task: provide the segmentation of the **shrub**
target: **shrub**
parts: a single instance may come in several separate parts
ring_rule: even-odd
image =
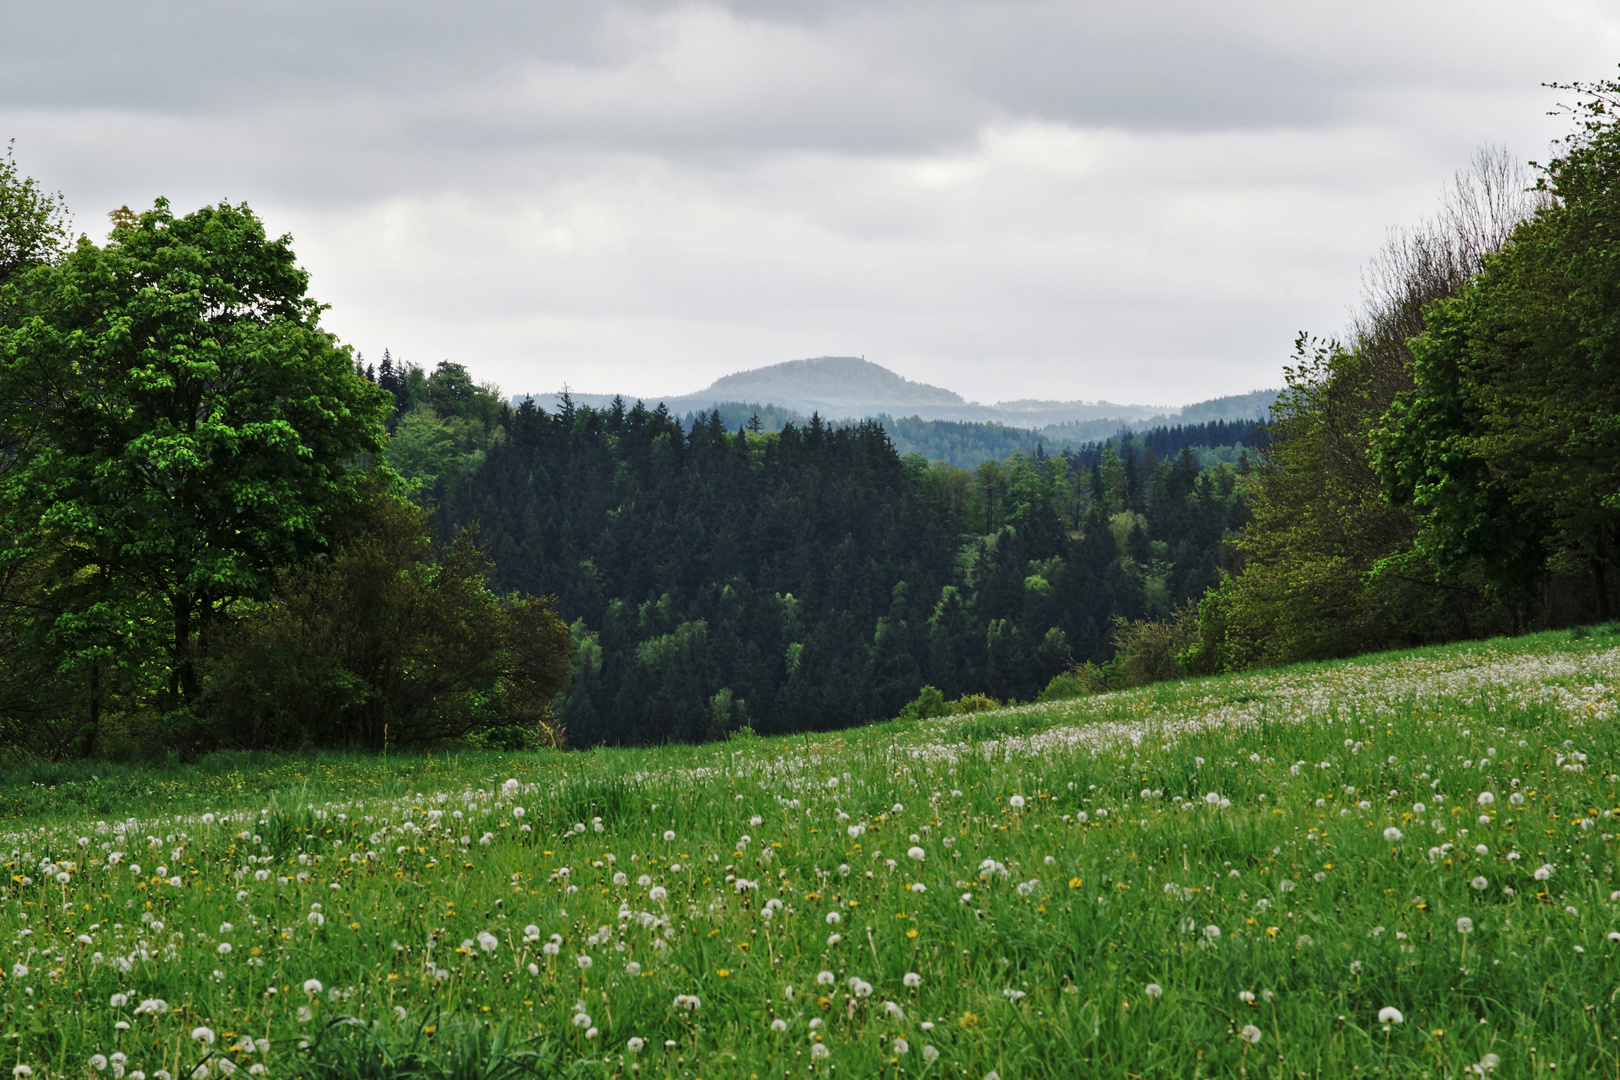
[[[917,698],[908,704],[900,711],[899,718],[908,720],[927,719],[945,716],[949,711],[941,691],[930,684],[922,688]]]
[[[1116,660],[1122,667],[1123,685],[1128,686],[1178,679],[1186,674],[1179,660],[1180,656],[1198,643],[1198,611],[1196,601],[1190,601],[1166,619],[1115,620],[1115,633],[1113,642],[1117,649]]]
[[[373,492],[358,509],[348,534],[330,555],[280,573],[275,598],[219,637],[207,655],[204,703],[217,743],[241,747],[354,746],[385,748],[476,736],[484,745],[510,747],[559,744],[561,736],[551,719],[551,701],[568,683],[569,634],[547,600],[496,597],[487,587],[488,561],[465,531],[435,560],[423,511],[389,492]]]
[[[1090,680],[1072,668],[1059,673],[1052,678],[1036,700],[1042,702],[1054,701],[1078,697],[1095,692],[1095,687]],[[1086,665],[1095,668],[1095,665]]]
[[[1173,680],[1205,671],[1199,636],[1200,609],[1196,601],[1190,601],[1167,619],[1115,620],[1115,656],[1102,664],[1087,661],[1073,664],[1050,681],[1037,700],[1048,701],[1128,688],[1153,682]]]

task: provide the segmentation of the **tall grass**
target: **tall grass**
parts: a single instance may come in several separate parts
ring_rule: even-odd
[[[92,763],[8,774],[0,788],[7,814],[2,1053],[38,1077],[100,1073],[138,1080],[248,1071],[274,1076],[971,1076],[1318,1076],[1609,1075],[1620,1069],[1613,992],[1620,969],[1620,914],[1614,868],[1620,741],[1615,732],[1620,640],[1605,631],[1455,646],[829,734],[639,751],[391,757],[209,758],[193,768]]]

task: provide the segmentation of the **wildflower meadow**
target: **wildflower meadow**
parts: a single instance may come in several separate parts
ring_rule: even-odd
[[[10,770],[0,787],[8,881],[0,921],[5,1067],[18,1076],[163,1080],[228,1076],[924,1077],[1251,1076],[1592,1076],[1620,1071],[1620,893],[1614,869],[1620,809],[1620,634],[1601,629],[1430,649],[840,732],[661,749],[428,756],[211,756],[197,763],[36,765]]]

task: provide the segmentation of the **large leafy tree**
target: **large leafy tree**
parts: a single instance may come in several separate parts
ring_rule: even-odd
[[[1287,388],[1273,407],[1268,437],[1249,485],[1253,520],[1236,545],[1242,564],[1203,600],[1199,615],[1201,643],[1187,659],[1196,669],[1209,671],[1323,658],[1477,634],[1505,624],[1505,610],[1487,590],[1475,558],[1444,559],[1431,541],[1428,516],[1404,500],[1390,500],[1389,476],[1379,469],[1372,442],[1390,407],[1415,384],[1412,339],[1424,332],[1436,301],[1456,294],[1537,206],[1528,175],[1502,151],[1482,150],[1447,192],[1436,217],[1414,228],[1394,231],[1365,272],[1366,293],[1345,345],[1299,337],[1295,365],[1285,368]]]
[[[1538,187],[1552,198],[1460,294],[1430,308],[1426,332],[1413,341],[1415,388],[1397,402],[1379,446],[1381,468],[1394,500],[1418,507],[1432,525],[1432,553],[1444,566],[1479,560],[1503,594],[1526,604],[1550,567],[1566,578],[1579,567],[1587,581],[1590,613],[1609,618],[1620,529],[1620,247],[1620,117],[1620,81],[1571,87],[1583,94],[1577,130],[1546,169]]]
[[[318,323],[322,307],[307,295],[308,274],[297,266],[288,236],[273,240],[247,206],[223,204],[177,218],[161,199],[148,213],[120,213],[105,247],[83,240],[66,257],[21,271],[6,285],[0,334],[0,429],[8,454],[0,482],[0,513],[11,542],[0,563],[44,565],[39,608],[65,666],[158,669],[172,702],[196,694],[196,645],[237,603],[268,595],[276,569],[323,549],[331,515],[354,496],[360,462],[383,447],[387,395],[354,374],[352,359]]]

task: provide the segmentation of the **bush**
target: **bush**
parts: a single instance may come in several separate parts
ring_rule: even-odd
[[[1036,700],[1040,702],[1047,702],[1074,698],[1087,695],[1097,690],[1092,681],[1080,672],[1072,668],[1059,673],[1052,678]],[[1095,669],[1096,666],[1089,663],[1085,666]]]
[[[1122,618],[1115,619],[1116,630],[1113,641],[1117,651],[1115,661],[1121,665],[1124,686],[1134,686],[1182,678],[1186,675],[1179,658],[1199,642],[1197,601],[1190,601],[1165,620],[1144,619],[1128,622]]]
[[[917,698],[905,706],[899,714],[899,719],[912,720],[937,718],[947,715],[949,711],[941,691],[930,684],[922,688]]]
[[[1073,664],[1050,681],[1037,700],[1052,701],[1182,678],[1190,674],[1204,673],[1199,634],[1200,610],[1197,601],[1190,601],[1167,619],[1115,620],[1115,657],[1101,664],[1088,661]],[[1205,611],[1212,603],[1206,596]]]
[[[486,586],[489,565],[466,531],[435,560],[423,511],[388,491],[371,492],[333,553],[279,574],[275,598],[214,641],[206,658],[204,704],[217,743],[237,747],[360,746],[380,749],[474,736],[485,746],[507,748],[560,744],[562,735],[551,720],[551,701],[568,683],[569,634],[547,600],[496,597]]]
[[[899,714],[898,719],[907,720],[929,719],[962,715],[1001,708],[1002,703],[995,698],[981,694],[967,694],[954,701],[946,701],[941,691],[931,685],[923,687],[916,699],[906,705]]]

